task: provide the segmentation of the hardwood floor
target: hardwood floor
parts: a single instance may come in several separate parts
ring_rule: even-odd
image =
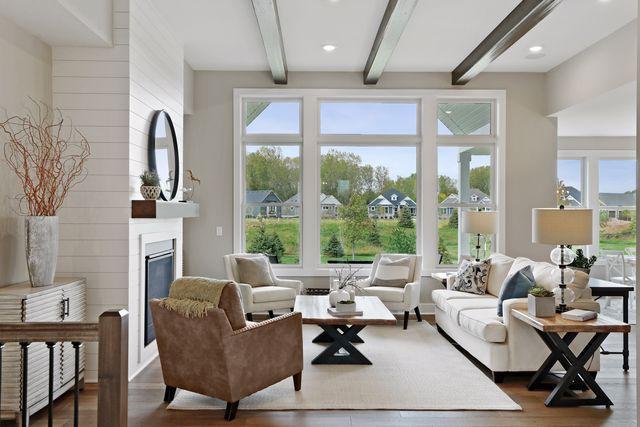
[[[523,411],[345,411],[243,411],[241,402],[237,417],[231,424],[223,420],[223,411],[167,411],[163,402],[164,389],[159,362],[155,361],[129,384],[129,426],[136,426],[254,426],[283,426],[287,427],[314,426],[322,427],[365,426],[395,427],[400,426],[617,426],[631,426],[636,424],[635,351],[635,326],[630,337],[632,351],[630,362],[631,370],[628,374],[623,373],[621,356],[602,356],[601,361],[602,368],[598,375],[598,382],[615,404],[609,411],[602,407],[560,408],[548,408],[543,405],[548,391],[530,392],[525,388],[530,376],[508,376],[500,387],[515,401],[522,406]],[[89,384],[81,394],[80,426],[96,425],[96,411],[97,394],[95,385]],[[72,425],[73,395],[68,393],[55,404],[55,426]],[[603,347],[609,350],[621,349],[622,343],[621,334],[609,336]],[[32,417],[32,426],[46,426],[47,416],[45,409]]]

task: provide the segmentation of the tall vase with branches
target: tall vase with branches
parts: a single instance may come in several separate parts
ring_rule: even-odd
[[[86,162],[90,155],[90,149],[87,140],[72,124],[65,121],[59,111],[54,110],[44,103],[30,99],[30,104],[24,115],[14,115],[0,122],[0,134],[4,142],[4,158],[17,177],[21,188],[16,196],[18,212],[26,216],[25,223],[27,265],[32,286],[44,286],[52,284],[55,273],[58,248],[58,220],[57,213],[72,188],[83,180],[86,175]]]

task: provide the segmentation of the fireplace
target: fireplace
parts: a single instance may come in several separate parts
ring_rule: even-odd
[[[160,299],[168,296],[170,286],[175,278],[175,239],[164,240],[148,243],[144,246],[145,250],[145,312],[144,345],[147,346],[155,340],[155,335],[149,303],[151,299]]]

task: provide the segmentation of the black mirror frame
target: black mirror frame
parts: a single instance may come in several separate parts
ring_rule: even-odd
[[[168,201],[172,200],[176,197],[179,186],[180,168],[179,162],[180,158],[175,130],[171,117],[165,110],[156,110],[153,115],[150,126],[148,142],[148,161],[150,170],[158,172],[157,171],[155,152],[155,138],[157,121],[159,116],[164,113],[170,128],[173,143],[175,167],[175,177],[170,197],[168,200],[165,195],[164,190],[161,189],[160,196],[162,200]]]

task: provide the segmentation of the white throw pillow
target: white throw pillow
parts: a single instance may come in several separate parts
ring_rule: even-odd
[[[269,260],[265,257],[236,257],[237,268],[240,282],[251,285],[252,287],[267,286],[273,285],[273,281],[270,274],[269,267]]]
[[[410,257],[404,257],[393,261],[387,257],[382,257],[379,262],[371,286],[404,287],[409,282],[412,260]]]

